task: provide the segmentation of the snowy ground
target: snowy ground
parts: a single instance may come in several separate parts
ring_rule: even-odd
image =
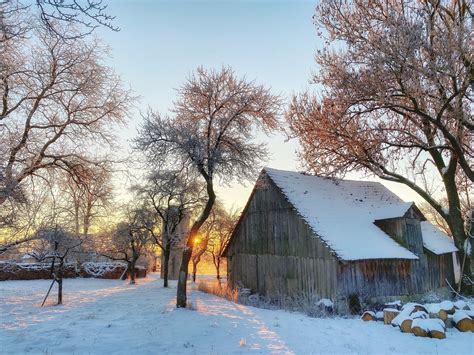
[[[65,279],[65,305],[39,308],[42,298],[49,285],[49,280],[0,282],[0,353],[11,354],[130,354],[241,354],[246,353],[309,354],[326,353],[349,354],[353,353],[366,354],[403,353],[474,354],[474,333],[461,333],[454,329],[450,329],[445,340],[418,338],[377,322],[363,322],[357,319],[314,319],[301,314],[259,309],[235,304],[214,296],[195,291],[190,294],[195,310],[175,309],[174,304],[175,288],[163,289],[157,275],[153,274],[147,278],[138,280],[138,285],[130,286],[125,281],[89,279]]]

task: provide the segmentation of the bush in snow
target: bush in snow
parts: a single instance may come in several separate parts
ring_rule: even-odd
[[[359,295],[355,294],[350,294],[348,298],[348,302],[349,312],[352,314],[358,314],[360,313],[362,308],[361,305],[359,297]]]

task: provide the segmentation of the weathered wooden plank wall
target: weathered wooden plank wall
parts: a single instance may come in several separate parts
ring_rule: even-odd
[[[398,218],[393,218],[374,221],[375,224],[400,244],[417,255],[423,254],[423,244],[421,228],[419,220],[415,218],[405,217]]]
[[[333,297],[336,292],[336,276],[338,261],[327,246],[319,239],[315,237],[312,231],[296,212],[280,191],[270,180],[266,180],[254,193],[249,206],[243,219],[235,232],[234,238],[227,252],[228,260],[228,276],[230,284],[244,286],[262,294],[311,295],[315,297]]]
[[[341,262],[338,278],[338,286],[339,296],[346,296],[350,294],[358,294],[364,297],[368,297],[396,295],[403,295],[413,293],[418,286],[422,278],[419,274],[415,272],[413,261],[405,260],[381,259],[383,260],[373,260],[357,261]]]
[[[422,254],[419,260],[371,260],[361,261],[341,262],[340,270],[338,274],[338,295],[343,296],[356,293],[362,296],[368,296],[372,297],[383,296],[397,296],[419,294],[447,286],[446,279],[452,284],[454,283],[454,273],[452,263],[452,254],[446,254],[437,256],[428,252],[426,254]]]
[[[429,276],[428,281],[431,289],[448,286],[445,280],[448,280],[451,285],[455,284],[454,268],[453,261],[453,255],[450,253],[440,255],[436,255],[430,252],[426,252],[428,274]]]

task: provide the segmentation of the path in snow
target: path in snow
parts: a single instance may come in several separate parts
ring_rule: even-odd
[[[299,354],[324,353],[371,353],[375,354],[394,353],[431,353],[474,354],[474,334],[461,333],[456,330],[449,330],[445,340],[418,338],[408,334],[402,334],[394,328],[373,322],[363,322],[357,319],[315,319],[296,313],[258,309],[232,303],[214,296],[194,291],[189,295],[195,310],[175,309],[174,304],[175,288],[163,289],[157,275],[153,274],[145,279],[139,279],[137,285],[129,286],[127,282],[114,280],[82,279],[66,279],[65,286],[64,306],[51,306],[53,299],[48,306],[43,308],[39,306],[50,281],[46,280],[0,282],[0,352],[7,354],[61,354],[65,353],[84,354],[226,354],[258,353]]]

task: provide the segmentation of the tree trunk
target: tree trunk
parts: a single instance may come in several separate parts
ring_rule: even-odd
[[[473,292],[473,285],[470,284],[469,280],[473,280],[473,277],[471,273],[471,263],[472,247],[470,254],[466,254],[464,248],[464,243],[467,237],[464,224],[464,217],[461,211],[461,205],[455,179],[455,171],[449,171],[449,173],[445,173],[443,177],[446,193],[448,199],[449,207],[447,218],[445,218],[447,222],[454,240],[456,247],[460,250],[459,254],[461,263],[461,267],[463,267],[460,282],[458,286],[458,290],[471,296]]]
[[[193,224],[187,238],[186,246],[183,251],[183,255],[178,278],[177,293],[177,308],[185,308],[187,299],[186,292],[189,262],[192,256],[193,246],[193,239],[197,234],[202,226],[209,216],[216,199],[216,196],[214,191],[212,178],[202,172],[201,173],[206,180],[206,187],[208,198],[207,202],[200,216]]]
[[[129,264],[130,282],[130,284],[135,284],[135,260],[132,260]]]
[[[85,214],[83,224],[84,222],[83,229],[83,234],[86,238],[88,236],[88,232],[90,227],[90,210],[88,209]]]
[[[454,241],[456,246],[459,250],[459,258],[461,269],[460,282],[459,280],[458,290],[462,293],[468,295],[472,295],[474,290],[470,280],[474,280],[472,272],[471,264],[474,256],[473,253],[473,249],[471,246],[471,253],[468,255],[464,249],[464,242],[467,238],[464,230],[464,226],[458,221],[453,221],[450,223],[450,229],[453,235]],[[458,236],[465,236],[463,237]]]
[[[200,260],[200,257],[197,257],[192,259],[193,267],[192,278],[194,284],[196,282],[197,266]]]
[[[58,270],[56,276],[56,280],[58,284],[58,300],[57,304],[60,305],[62,304],[63,288],[63,261],[62,258],[58,266]]]
[[[63,283],[62,276],[60,279],[59,277],[57,281],[58,283],[58,300],[57,304],[60,305],[62,304],[63,285]]]
[[[470,254],[469,274],[471,275],[470,280],[471,278],[471,295],[474,294],[474,208],[472,208],[468,213],[467,223],[466,230],[466,238],[469,239],[471,253]]]
[[[197,264],[194,260],[193,260],[193,264],[192,279],[193,283],[197,282],[196,281]]]
[[[186,308],[187,297],[186,292],[188,269],[189,262],[191,258],[192,254],[192,247],[184,247],[182,261],[180,268],[178,279],[177,292],[177,308]]]
[[[75,202],[74,210],[75,216],[75,229],[76,235],[79,235],[80,231],[79,216],[79,204],[76,200]]]
[[[220,279],[220,265],[221,261],[220,257],[218,257],[216,263],[216,276],[219,281]]]
[[[169,267],[169,263],[171,248],[171,243],[169,242],[167,242],[165,246],[164,255],[164,265],[162,265],[163,269],[163,287],[168,287],[168,281]]]
[[[467,254],[465,250],[463,249],[463,245],[458,246],[459,251],[459,258],[461,270],[461,275],[460,283],[458,287],[458,292],[461,292],[463,294],[472,296],[474,293],[474,276],[472,272],[474,268],[473,262],[474,260],[474,249],[472,246],[472,240],[471,242],[471,253]]]

